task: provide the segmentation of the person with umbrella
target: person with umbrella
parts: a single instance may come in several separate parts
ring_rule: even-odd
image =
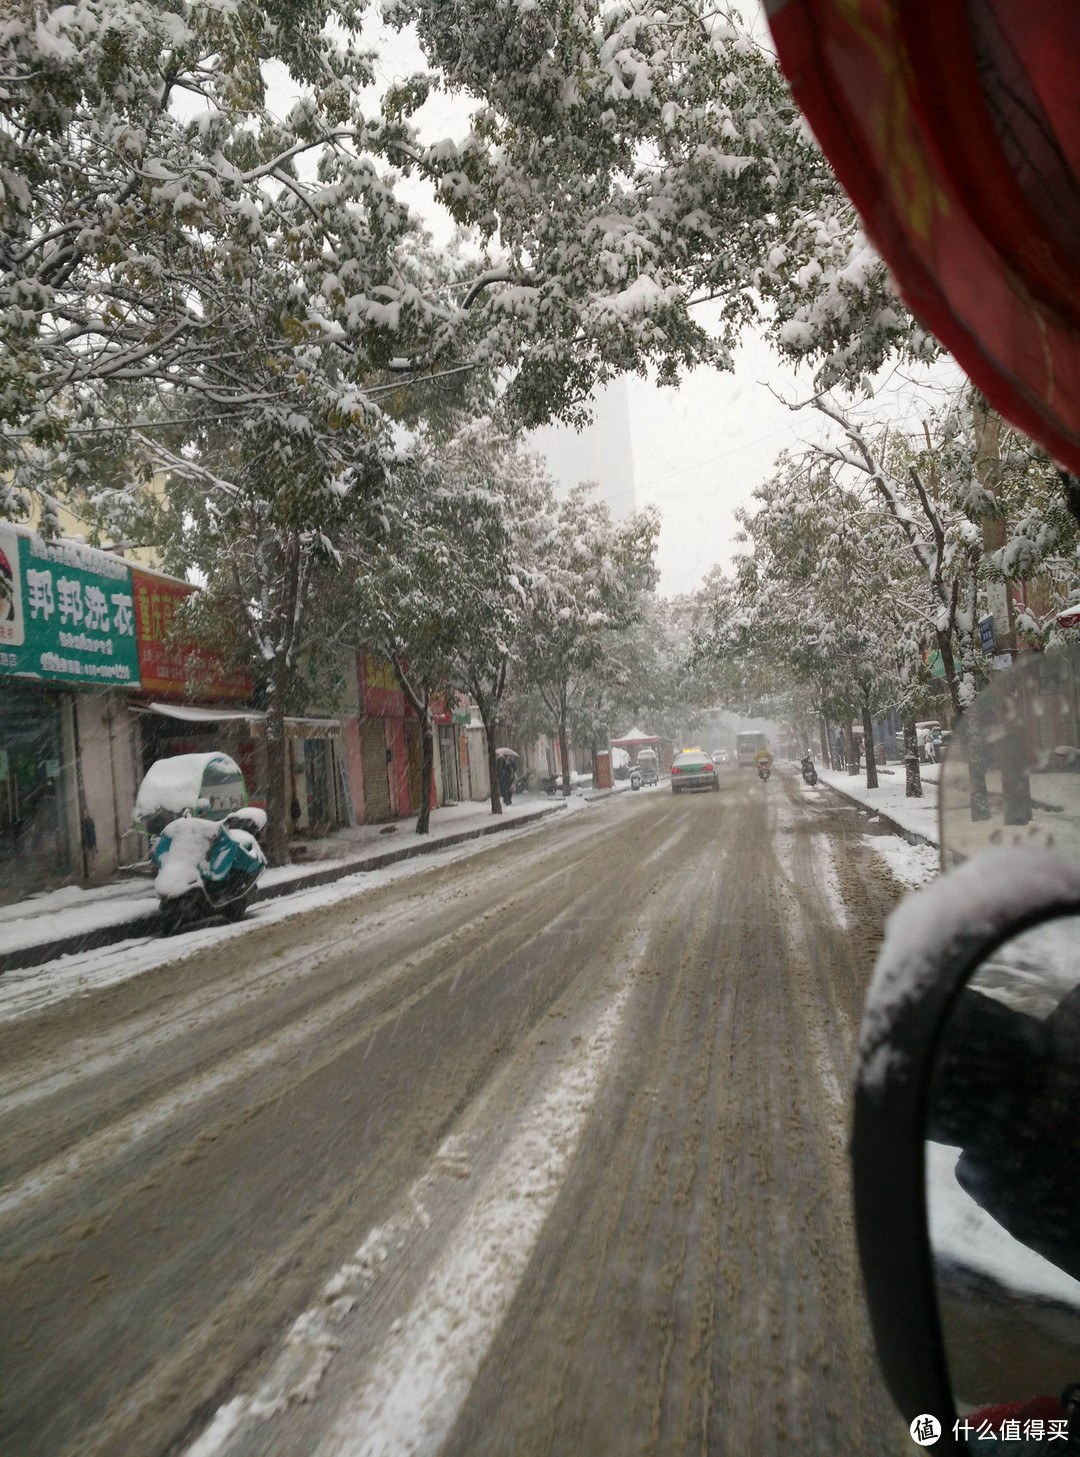
[[[500,796],[506,805],[511,805],[516,771],[516,762],[518,755],[511,749],[507,747],[496,748],[496,771]]]

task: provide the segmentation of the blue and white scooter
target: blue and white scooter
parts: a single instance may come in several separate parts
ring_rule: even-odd
[[[224,753],[184,754],[156,761],[144,777],[137,796],[133,818],[152,838],[151,858],[155,868],[154,888],[160,900],[163,932],[170,935],[196,920],[217,914],[233,922],[244,917],[267,861],[258,839],[266,827],[266,811],[247,804],[247,793],[240,767]]]

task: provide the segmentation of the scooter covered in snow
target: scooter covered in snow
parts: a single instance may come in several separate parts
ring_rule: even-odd
[[[184,754],[156,761],[144,777],[136,799],[133,820],[152,837],[151,857],[156,870],[154,887],[160,899],[163,930],[167,935],[198,919],[214,914],[238,921],[245,914],[267,860],[257,839],[266,825],[265,810],[247,805],[247,792],[240,768],[224,753]]]
[[[819,778],[812,753],[808,753],[801,758],[801,770],[803,779],[806,784],[813,786],[817,784]]]

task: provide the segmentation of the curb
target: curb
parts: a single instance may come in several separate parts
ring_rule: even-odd
[[[260,903],[331,883],[348,876],[386,867],[422,855],[437,853],[444,848],[535,823],[563,810],[566,804],[560,803],[514,818],[443,836],[436,840],[412,844],[358,860],[341,862],[256,891],[252,903]],[[15,951],[0,954],[0,973],[44,964],[68,953],[95,949],[137,936],[154,933],[158,926],[158,915],[156,911],[82,933],[23,947]]]
[[[820,780],[821,786],[836,795],[848,804],[867,814],[876,816],[890,832],[902,838],[911,845],[926,845],[940,852],[939,841],[904,826],[885,811],[873,808],[860,799],[833,785]]]

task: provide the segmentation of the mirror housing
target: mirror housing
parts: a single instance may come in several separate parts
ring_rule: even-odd
[[[959,994],[978,967],[1005,941],[1051,918],[1080,913],[1080,871],[1046,851],[1005,849],[985,851],[902,903],[890,919],[868,995],[859,1042],[851,1149],[856,1236],[873,1331],[885,1382],[907,1423],[925,1412],[936,1416],[943,1426],[938,1452],[967,1453],[951,1432],[956,1419],[934,1286],[927,1216],[924,1144],[930,1084],[941,1034]]]

